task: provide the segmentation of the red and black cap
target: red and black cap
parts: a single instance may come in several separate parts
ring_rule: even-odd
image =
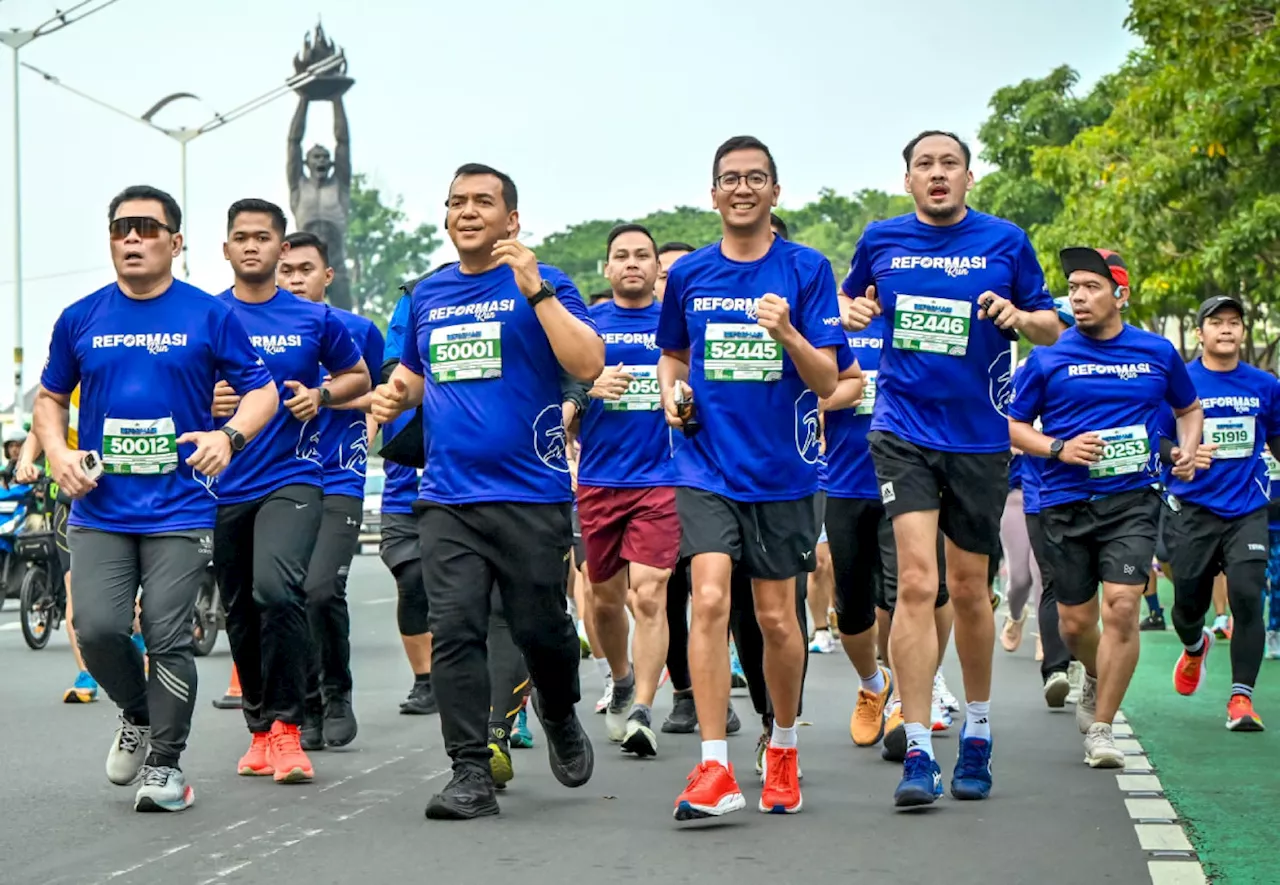
[[[1068,277],[1075,271],[1079,270],[1092,272],[1111,279],[1120,287],[1126,287],[1130,284],[1127,266],[1119,254],[1111,251],[1086,247],[1072,247],[1061,250],[1060,259],[1064,273]]]

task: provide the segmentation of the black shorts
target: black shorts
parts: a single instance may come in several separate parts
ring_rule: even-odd
[[[831,557],[834,581],[834,602],[840,634],[853,636],[863,633],[875,624],[875,608],[883,590],[883,569],[880,548],[879,529],[885,518],[883,505],[876,499],[852,499],[829,497],[826,503],[827,538]]]
[[[389,570],[393,570],[404,563],[420,559],[421,553],[417,518],[411,514],[389,513],[383,512],[382,516],[381,533],[379,548],[380,557]]]
[[[1157,562],[1167,565],[1170,561],[1170,553],[1166,535],[1170,511],[1168,507],[1161,507],[1157,524],[1156,542],[1154,555]]]
[[[1241,517],[1226,519],[1201,506],[1183,500],[1180,513],[1168,513],[1166,529],[1171,558],[1170,564],[1180,583],[1194,584],[1204,577],[1211,577],[1224,572],[1228,563],[1255,561],[1267,562],[1269,554],[1268,508],[1263,507]]]
[[[735,563],[741,563],[748,576],[754,579],[782,580],[813,571],[816,563],[814,549],[818,532],[812,496],[790,501],[758,502],[737,502],[716,494],[693,488],[677,487],[676,500],[682,533],[681,557],[689,557],[705,553],[721,553],[729,555]]]
[[[1048,554],[1040,513],[1026,513],[1024,517],[1026,525],[1029,544],[1034,558],[1041,575],[1042,597],[1056,601],[1051,581],[1052,577],[1045,565]]]
[[[55,541],[60,568],[63,575],[69,574],[71,567],[71,560],[67,532],[67,525],[71,504],[58,500],[55,505],[53,517]]]
[[[896,607],[898,584],[898,569],[895,537],[890,519],[886,513],[879,526],[879,547],[883,570],[883,575],[876,603],[879,608],[892,614]],[[949,593],[946,583],[945,539],[940,529],[937,536],[937,558],[939,586],[934,608],[941,608],[949,602]]]
[[[1146,584],[1154,553],[1158,511],[1163,505],[1159,496],[1150,489],[1144,488],[1092,500],[1088,500],[1042,509],[1040,519],[1045,539],[1046,562],[1041,563],[1042,571],[1050,576],[1058,603],[1065,605],[1083,605],[1096,598],[1099,582],[1141,586]]]
[[[571,511],[572,545],[573,568],[580,570],[584,569],[586,565],[586,555],[579,515],[577,508],[573,507]]]
[[[1008,489],[1009,452],[987,453],[948,452],[920,447],[888,431],[872,431],[867,437],[884,505],[890,519],[905,513],[938,510],[941,531],[963,550],[990,556],[998,555],[999,529]]]
[[[813,495],[815,525],[818,533],[815,540],[815,546],[820,543],[827,543],[825,520],[828,506],[828,493],[824,490],[820,490]]]

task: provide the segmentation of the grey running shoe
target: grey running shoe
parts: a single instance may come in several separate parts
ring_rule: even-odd
[[[1120,769],[1124,767],[1125,758],[1123,753],[1116,745],[1111,725],[1107,723],[1095,722],[1088,729],[1084,740],[1085,754],[1084,761],[1092,768]]]
[[[1050,673],[1043,687],[1043,693],[1047,706],[1054,709],[1063,708],[1071,689],[1070,683],[1066,673],[1061,670]]]
[[[692,734],[697,728],[696,709],[691,691],[687,693],[674,692],[672,711],[662,725],[661,730],[665,733]]]
[[[610,741],[617,743],[623,741],[626,733],[627,718],[635,699],[636,691],[633,674],[631,686],[627,687],[619,686],[615,681],[605,713],[606,727]]]
[[[1087,734],[1091,726],[1095,723],[1097,695],[1097,679],[1084,672],[1079,699],[1076,705],[1076,722],[1081,734]]]
[[[175,812],[184,810],[194,803],[194,789],[186,782],[184,773],[176,768],[165,766],[144,766],[141,772],[141,783],[135,798],[135,810],[139,812]]]
[[[150,727],[135,725],[121,715],[120,726],[116,732],[106,762],[106,773],[109,780],[116,785],[126,786],[136,782],[149,749],[149,739]]]
[[[626,721],[625,726],[625,736],[621,748],[624,753],[630,753],[640,757],[652,757],[657,755],[657,743],[656,736],[651,726],[651,719],[641,710],[634,710]]]
[[[741,730],[742,725],[738,715],[730,702],[727,710],[726,727],[726,734],[731,735],[735,734]]]

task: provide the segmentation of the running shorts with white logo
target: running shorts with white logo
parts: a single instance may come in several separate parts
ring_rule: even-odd
[[[1212,577],[1225,570],[1228,564],[1253,561],[1266,562],[1269,555],[1269,538],[1267,508],[1263,507],[1236,519],[1224,519],[1206,508],[1183,500],[1180,513],[1169,513],[1165,526],[1172,570],[1176,583],[1182,575],[1190,582],[1202,576]]]
[[[1143,488],[1092,500],[1083,500],[1041,510],[1040,516],[1046,542],[1046,560],[1041,569],[1048,575],[1059,603],[1071,606],[1087,604],[1097,596],[1099,582],[1145,586],[1154,553],[1158,511],[1163,505],[1159,496],[1150,489]]]
[[[705,553],[722,553],[741,563],[750,578],[781,581],[814,570],[817,528],[812,495],[791,501],[737,502],[711,492],[680,486],[676,491],[676,500],[682,534],[681,557],[689,557]]]
[[[948,452],[920,447],[888,431],[871,431],[867,437],[885,509],[891,519],[905,513],[938,510],[940,528],[962,550],[990,556],[998,556],[998,533],[1008,488],[1009,452],[989,453]]]
[[[667,487],[646,489],[594,487],[580,484],[578,488],[578,513],[590,580],[600,583],[609,579],[632,562],[660,569],[673,569],[679,556],[681,532],[674,489]]]

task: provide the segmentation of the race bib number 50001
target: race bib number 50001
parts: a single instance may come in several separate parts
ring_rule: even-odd
[[[102,465],[104,473],[119,475],[160,475],[174,472],[177,467],[177,448],[174,420],[170,418],[135,420],[106,418],[103,425]]]
[[[1253,457],[1255,445],[1255,416],[1221,418],[1204,418],[1204,442],[1219,446],[1214,453],[1214,459],[1236,459]]]
[[[764,328],[754,324],[730,324],[710,323],[706,326],[703,371],[707,381],[776,381],[781,379],[783,370],[782,346],[770,337]]]
[[[433,329],[429,339],[431,374],[437,383],[471,380],[501,378],[502,371],[501,323],[496,321],[452,325]]]
[[[897,296],[894,315],[893,346],[899,349],[963,357],[967,352],[970,325],[973,305],[967,301],[943,298],[908,296]]]
[[[656,369],[656,365],[645,366],[641,365],[623,365],[621,371],[631,376],[632,380],[627,389],[617,401],[604,400],[605,411],[656,411],[661,409],[660,392]]]
[[[1103,459],[1089,468],[1090,478],[1098,478],[1136,473],[1144,469],[1150,460],[1150,444],[1145,425],[1134,425],[1097,431],[1104,441]]]

